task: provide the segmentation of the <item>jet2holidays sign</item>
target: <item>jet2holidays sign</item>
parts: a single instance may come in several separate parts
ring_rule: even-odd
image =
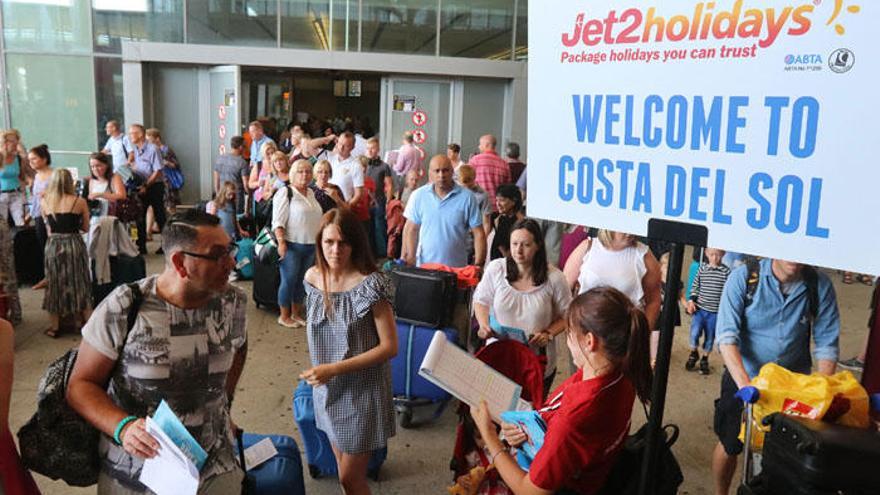
[[[530,215],[644,235],[650,217],[707,225],[710,245],[728,250],[874,274],[880,273],[880,146],[880,56],[876,37],[880,29],[880,2],[860,0],[723,0],[704,2],[678,0],[551,0],[531,3],[529,15],[529,149],[542,151],[529,162],[543,172],[529,174]]]

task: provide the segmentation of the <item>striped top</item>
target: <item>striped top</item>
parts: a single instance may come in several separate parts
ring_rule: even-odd
[[[730,269],[726,265],[722,264],[716,267],[705,263],[700,265],[699,269],[694,279],[691,295],[691,299],[695,301],[698,308],[711,312],[717,312],[725,283],[730,273]]]

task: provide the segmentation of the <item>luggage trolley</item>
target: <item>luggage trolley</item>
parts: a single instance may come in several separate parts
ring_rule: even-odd
[[[753,389],[754,393],[748,394],[744,401],[744,411],[745,429],[743,451],[742,479],[740,485],[737,490],[737,495],[761,495],[767,493],[764,484],[764,478],[760,476],[754,476],[753,472],[755,468],[755,454],[752,449],[753,445],[753,435],[755,424],[753,411],[755,402],[759,399],[759,394],[757,389]]]

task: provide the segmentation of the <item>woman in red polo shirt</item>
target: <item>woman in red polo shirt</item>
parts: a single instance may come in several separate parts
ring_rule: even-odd
[[[567,343],[578,371],[553,392],[540,413],[547,426],[544,442],[527,473],[523,471],[502,444],[484,401],[472,414],[492,456],[491,461],[507,485],[516,495],[547,494],[561,492],[587,495],[596,493],[601,489],[629,431],[633,403],[636,395],[643,403],[648,401],[651,383],[651,370],[649,362],[649,327],[643,312],[618,290],[607,287],[598,287],[580,295],[571,303],[568,313]],[[501,428],[508,443],[516,447],[526,441],[526,436],[517,426],[504,423]]]

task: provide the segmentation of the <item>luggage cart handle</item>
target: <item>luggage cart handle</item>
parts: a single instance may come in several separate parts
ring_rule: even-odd
[[[734,396],[744,402],[745,429],[744,442],[743,479],[743,485],[748,486],[751,481],[753,465],[753,460],[751,448],[752,446],[753,424],[753,414],[754,404],[760,399],[760,392],[755,386],[747,386],[739,389]]]

